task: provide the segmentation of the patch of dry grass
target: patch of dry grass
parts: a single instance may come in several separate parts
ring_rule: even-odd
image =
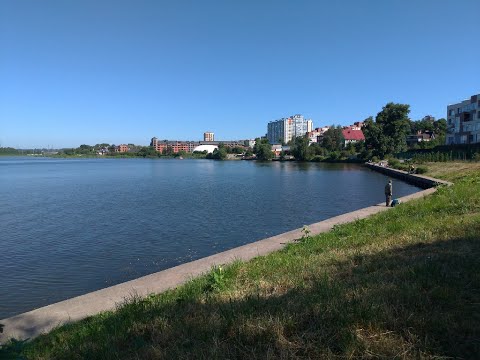
[[[444,179],[450,181],[455,182],[463,178],[477,174],[477,177],[480,172],[480,162],[464,161],[458,161],[456,162],[437,162],[427,163],[428,171],[427,175],[437,178]]]

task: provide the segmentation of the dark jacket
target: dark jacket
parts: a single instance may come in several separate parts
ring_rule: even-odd
[[[392,183],[389,182],[385,187],[385,195],[390,195],[391,197],[392,193]]]

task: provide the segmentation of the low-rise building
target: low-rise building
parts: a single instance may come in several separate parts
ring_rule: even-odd
[[[435,139],[435,134],[431,131],[419,131],[415,134],[407,135],[406,140],[407,144],[410,146],[423,142],[427,142],[431,141]]]
[[[446,144],[463,144],[480,143],[480,94],[473,95],[468,99],[458,103],[449,105],[447,107],[447,127]]]
[[[151,140],[150,145],[157,151],[161,153],[168,151],[175,153],[182,152],[180,151],[191,153],[200,145],[212,145],[217,147],[221,144],[227,147],[233,148],[234,147],[246,148],[245,140],[221,141],[189,141],[167,140],[158,140],[155,136]]]
[[[355,143],[361,141],[365,141],[365,137],[361,129],[353,129],[350,127],[342,129],[342,134],[344,138],[345,144],[345,146],[346,146],[351,143]]]
[[[120,153],[124,153],[129,151],[128,145],[122,144],[120,145],[118,145],[115,149],[115,151]]]
[[[309,132],[307,132],[307,135],[309,139],[309,143],[320,143],[322,140],[324,133],[330,129],[330,126],[323,126],[325,127],[317,128]]]
[[[272,147],[272,152],[273,152],[275,157],[280,157],[280,156],[282,152],[289,152],[290,150],[290,146],[286,145],[277,144],[273,144]]]

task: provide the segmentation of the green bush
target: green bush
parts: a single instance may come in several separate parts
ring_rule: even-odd
[[[419,174],[423,174],[427,173],[428,169],[426,166],[418,166],[416,169],[416,173]]]
[[[388,161],[388,163],[390,167],[398,169],[398,168],[400,165],[401,164],[399,160],[395,158],[389,158]]]
[[[313,162],[321,162],[327,158],[321,155],[315,155],[312,159]]]

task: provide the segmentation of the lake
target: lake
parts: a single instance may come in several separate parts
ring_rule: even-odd
[[[0,191],[1,195],[0,224],[0,319],[122,282],[281,233],[351,211],[384,201],[384,188],[387,178],[383,175],[354,164],[335,164],[280,162],[138,159],[68,159],[0,157]],[[394,198],[421,190],[414,186],[394,180]]]

